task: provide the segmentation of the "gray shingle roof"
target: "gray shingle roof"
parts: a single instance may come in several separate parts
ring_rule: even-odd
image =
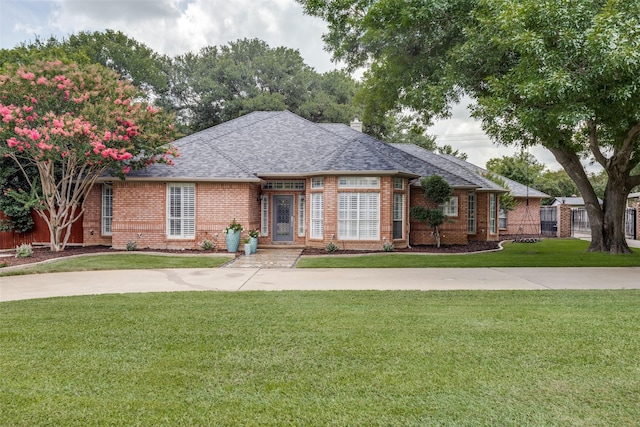
[[[383,156],[366,142],[359,139],[363,134],[347,136],[311,122],[287,111],[279,112],[255,112],[182,138],[174,142],[180,154],[174,166],[154,165],[142,171],[134,171],[129,174],[130,178],[221,179],[255,180],[262,176],[293,175],[306,175],[324,172],[357,172],[378,171],[384,173],[399,173],[411,176],[416,175],[403,164]],[[377,145],[385,144],[370,137]]]
[[[414,178],[441,174],[452,187],[459,187],[502,190],[499,186],[472,170],[473,165],[463,167],[453,159],[436,154],[411,144],[388,144],[342,124],[316,124],[288,111],[275,112],[254,112],[182,138],[173,143],[181,156],[174,160],[175,166],[156,164],[144,170],[131,172],[128,177],[134,179],[253,181],[271,177],[296,177],[320,174],[357,173],[399,174]]]
[[[439,165],[443,168],[452,171],[477,184],[483,190],[504,190],[501,186],[487,178],[488,171],[473,164],[453,156],[434,153],[421,147],[411,144],[390,144],[425,160]],[[512,195],[516,197],[546,198],[548,195],[533,188],[522,184],[502,176],[495,174],[504,181]]]
[[[501,175],[494,174],[503,180],[508,187],[509,190],[514,197],[546,198],[550,197],[549,195],[536,189],[505,177]],[[485,169],[484,169],[465,161],[449,155],[441,155],[462,167],[469,169],[482,176],[486,176],[489,172]]]

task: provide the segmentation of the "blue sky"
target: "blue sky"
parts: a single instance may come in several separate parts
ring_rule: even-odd
[[[220,45],[243,38],[260,38],[273,47],[284,46],[299,50],[306,63],[321,73],[340,67],[331,62],[331,55],[325,50],[321,37],[327,28],[323,20],[303,15],[301,6],[293,0],[0,0],[0,48],[11,48],[19,43],[52,36],[61,38],[80,31],[103,31],[107,29],[119,30],[160,53],[172,56],[198,50],[205,46]],[[468,154],[470,161],[483,168],[490,158],[513,154],[514,148],[493,145],[481,130],[479,123],[470,118],[466,106],[471,100],[467,100],[453,108],[452,119],[437,121],[428,133],[435,134],[439,144],[448,144]],[[552,169],[560,168],[548,151],[537,147],[530,152]]]

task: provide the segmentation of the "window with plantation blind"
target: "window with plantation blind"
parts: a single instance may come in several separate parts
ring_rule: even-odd
[[[400,193],[394,193],[393,208],[393,239],[402,239],[403,235],[403,229],[404,207],[404,194]]]
[[[112,235],[112,228],[113,206],[113,189],[111,185],[106,184],[102,186],[102,213],[101,218],[101,234],[106,235]]]
[[[310,216],[310,238],[323,238],[323,225],[324,193],[311,193]]]
[[[167,204],[168,213],[167,218],[167,235],[171,238],[191,238],[195,237],[195,184],[168,184],[167,195],[168,199]]]
[[[379,202],[380,198],[379,193],[355,193],[339,193],[338,198],[338,238],[342,240],[375,240],[379,239],[380,220],[379,217]]]

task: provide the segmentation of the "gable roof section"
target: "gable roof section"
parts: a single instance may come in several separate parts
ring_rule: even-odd
[[[436,165],[441,169],[450,174],[454,174],[469,182],[473,183],[479,190],[503,192],[507,190],[492,181],[478,174],[473,172],[467,168],[462,167],[444,156],[439,155],[428,150],[413,144],[401,143],[395,143],[390,145],[400,150],[404,151],[429,163]]]
[[[440,175],[453,187],[475,188],[479,186],[473,181],[451,171],[443,168],[439,165],[415,155],[411,152],[399,149],[398,144],[389,144],[381,141],[366,134],[353,129],[346,125],[340,124],[320,124],[319,126],[323,127],[348,139],[353,139],[361,143],[363,147],[374,153],[379,157],[386,159],[390,164],[402,165],[418,176],[423,177],[435,175]]]
[[[390,144],[395,147],[419,157],[427,161],[437,164],[443,168],[452,171],[474,182],[479,186],[481,190],[490,191],[499,191],[509,190],[514,197],[546,198],[550,196],[533,188],[522,184],[500,175],[494,174],[504,181],[508,188],[504,189],[498,184],[487,178],[488,171],[471,163],[453,156],[441,154],[437,154],[413,144]]]
[[[549,195],[534,188],[494,173],[497,176],[503,180],[508,187],[509,190],[514,197],[549,198]],[[464,168],[474,172],[483,177],[490,172],[473,164],[449,155],[441,155],[444,157]]]

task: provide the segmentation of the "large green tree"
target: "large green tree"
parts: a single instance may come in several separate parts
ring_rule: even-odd
[[[161,97],[168,91],[169,81],[170,58],[159,54],[152,49],[121,32],[107,29],[103,32],[80,32],[59,40],[53,37],[46,39],[36,38],[34,42],[22,43],[14,48],[0,50],[0,68],[6,64],[25,65],[37,60],[68,60],[81,65],[99,64],[112,69],[144,91],[148,99]]]
[[[338,71],[319,74],[306,64],[297,50],[281,47],[271,48],[263,41],[256,39],[242,39],[220,47],[210,46],[203,48],[197,54],[189,53],[174,58],[170,80],[170,91],[166,105],[173,104],[182,122],[194,131],[207,128],[255,110],[280,110],[287,109],[313,121],[320,122],[338,122],[347,123],[357,115],[357,109],[353,106],[352,99],[356,89],[356,83],[347,73]]]
[[[640,159],[640,2],[617,0],[409,0],[402,2],[391,0],[298,0],[309,14],[324,17],[329,23],[329,33],[324,37],[335,56],[355,67],[368,65],[364,86],[371,91],[366,111],[378,113],[401,106],[419,111],[428,117],[448,114],[450,105],[464,93],[477,100],[472,115],[482,121],[484,130],[502,144],[541,145],[549,149],[580,190],[590,219],[592,240],[588,250],[615,253],[630,253],[624,237],[624,212],[626,197],[632,187],[640,184],[640,176],[631,172]],[[604,204],[600,205],[581,160],[587,156],[602,166],[607,176]]]

